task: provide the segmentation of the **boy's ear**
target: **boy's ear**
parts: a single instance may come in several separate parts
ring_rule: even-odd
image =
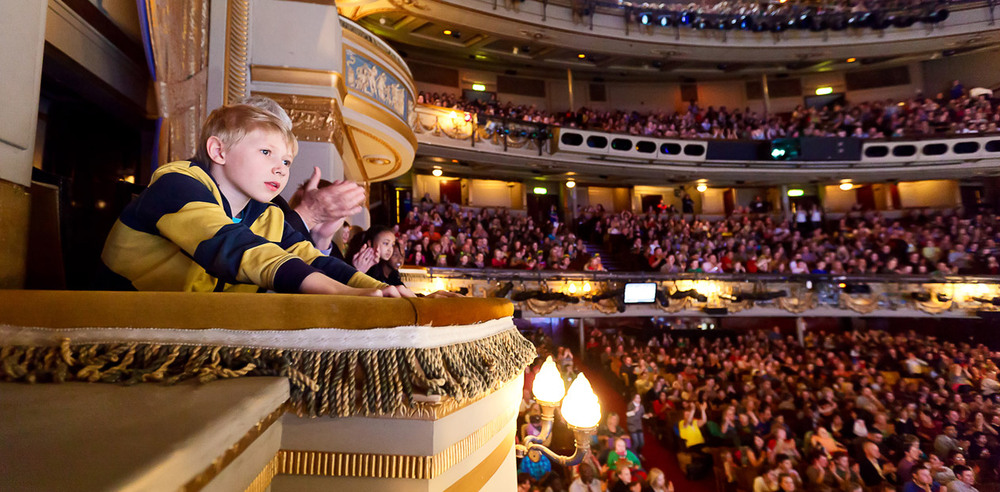
[[[225,165],[225,155],[226,151],[225,146],[221,140],[216,136],[210,136],[206,142],[206,148],[208,157],[216,164]]]

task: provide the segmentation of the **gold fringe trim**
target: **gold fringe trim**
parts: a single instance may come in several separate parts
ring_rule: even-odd
[[[190,379],[206,382],[218,379],[252,376],[281,376],[289,379],[291,411],[302,417],[393,416],[417,419],[434,410],[427,405],[414,401],[413,395],[427,394],[450,398],[460,407],[491,392],[517,376],[537,355],[534,346],[513,328],[504,332],[476,341],[429,349],[406,348],[369,350],[317,351],[139,343],[75,344],[64,338],[57,347],[0,346],[0,381],[27,383],[77,381],[120,383],[161,382],[169,384]]]

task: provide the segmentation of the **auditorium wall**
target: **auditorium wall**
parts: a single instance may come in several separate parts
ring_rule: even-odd
[[[902,182],[898,183],[900,202],[902,208],[951,208],[961,205],[959,185],[957,181],[949,180],[927,180],[912,182]]]
[[[822,198],[823,207],[826,212],[831,212],[838,213],[849,212],[857,202],[857,190],[853,189],[846,191],[840,189],[838,185],[828,185],[824,187],[824,194]]]
[[[1000,83],[1000,78],[995,70],[984,70],[984,67],[995,67],[1000,66],[1000,48],[995,48],[980,53],[943,57],[923,62],[923,78],[922,83],[928,96],[933,96],[939,92],[947,91],[951,86],[953,80],[960,80],[967,91],[978,86],[994,88]]]
[[[816,72],[789,76],[801,78],[803,96],[791,97],[772,97],[770,101],[772,113],[789,112],[804,102],[804,97],[815,93],[816,88],[830,86],[837,92],[845,92],[848,102],[911,98],[918,90],[932,95],[949,87],[953,79],[961,79],[967,90],[976,86],[994,87],[1000,82],[1000,78],[980,67],[1000,65],[1000,48],[988,52],[948,57],[908,64],[910,83],[848,92],[843,71]],[[590,100],[589,87],[592,81],[574,73],[574,106],[601,110],[654,111],[670,112],[687,107],[687,101],[682,100],[679,81],[661,82],[596,82],[605,86],[605,101]],[[696,80],[699,105],[742,109],[748,107],[753,111],[764,112],[763,99],[747,99],[745,84],[752,77],[744,76],[735,80]],[[553,111],[565,111],[569,105],[567,78],[546,79],[546,94],[545,98],[499,93],[499,100],[540,107]],[[489,91],[495,91],[497,73],[479,70],[459,69],[460,88],[417,82],[418,90],[429,92],[446,92],[460,95],[462,88],[471,88],[473,83],[484,83]],[[870,70],[873,68],[851,65],[854,70]],[[772,81],[780,75],[769,75]]]
[[[476,207],[494,207],[521,208],[521,196],[524,191],[523,184],[496,180],[484,180],[474,179],[468,181],[468,188],[469,192],[468,205]]]

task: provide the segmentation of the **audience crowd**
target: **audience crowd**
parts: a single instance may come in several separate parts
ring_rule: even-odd
[[[997,214],[985,213],[964,217],[914,211],[899,219],[888,219],[878,213],[852,213],[835,222],[826,223],[818,207],[801,207],[787,220],[774,219],[759,200],[721,220],[706,220],[675,211],[672,206],[637,215],[630,212],[608,213],[601,206],[580,208],[574,228],[569,228],[553,210],[548,220],[538,221],[503,208],[468,209],[445,204],[437,205],[425,199],[421,208],[410,212],[396,228],[398,246],[407,264],[425,266],[542,270],[605,270],[603,258],[588,253],[587,243],[598,245],[612,257],[618,270],[672,273],[885,274],[1000,274],[1000,231]]]
[[[520,480],[528,491],[673,490],[671,479],[644,458],[645,439],[655,439],[674,453],[687,480],[703,480],[714,475],[717,491],[889,492],[906,491],[962,492],[1000,489],[1000,382],[997,377],[999,355],[980,344],[953,343],[902,331],[895,334],[882,331],[806,332],[801,342],[776,328],[733,336],[688,338],[664,330],[649,338],[627,335],[621,330],[593,330],[587,338],[587,359],[621,390],[627,403],[625,415],[606,411],[593,442],[592,451],[575,469],[562,469],[542,455],[526,456],[519,461]],[[577,367],[570,349],[554,346],[548,336],[528,333],[539,348],[540,358],[527,372],[519,438],[538,432],[540,411],[529,390],[535,372],[545,356],[552,355],[569,382]],[[571,453],[570,445],[554,437],[546,445]]]
[[[675,339],[668,331],[644,341],[618,333],[591,332],[587,349],[648,413],[644,423],[647,433],[660,436],[679,450],[682,464],[712,463],[719,490],[786,491],[968,491],[1000,480],[1000,407],[998,403],[997,354],[982,345],[955,344],[909,333],[847,331],[839,334],[807,331],[802,342],[775,329],[728,337]],[[641,456],[642,443],[631,440],[632,451]],[[601,429],[614,428],[617,423],[610,417]]]
[[[993,100],[991,93],[975,89],[970,94],[956,79],[951,90],[929,98],[919,94],[907,100],[872,101],[855,104],[834,104],[818,108],[800,105],[789,113],[761,114],[753,110],[710,106],[704,108],[693,102],[685,109],[670,113],[664,111],[643,113],[636,111],[582,109],[560,113],[534,107],[496,101],[466,100],[450,94],[419,94],[418,102],[518,121],[525,121],[572,128],[655,137],[759,140],[798,137],[846,137],[869,138],[916,137],[996,132],[1000,116],[1000,105]]]

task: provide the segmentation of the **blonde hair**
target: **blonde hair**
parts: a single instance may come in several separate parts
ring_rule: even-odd
[[[665,475],[663,471],[658,468],[650,468],[647,478],[647,483],[651,486],[655,484],[657,477]]]
[[[213,163],[207,151],[207,142],[210,137],[217,137],[227,150],[242,140],[246,135],[254,130],[261,129],[279,133],[284,137],[293,156],[298,153],[297,141],[289,126],[284,123],[281,118],[270,112],[255,106],[243,104],[218,107],[209,115],[202,127],[196,159],[203,164]]]

